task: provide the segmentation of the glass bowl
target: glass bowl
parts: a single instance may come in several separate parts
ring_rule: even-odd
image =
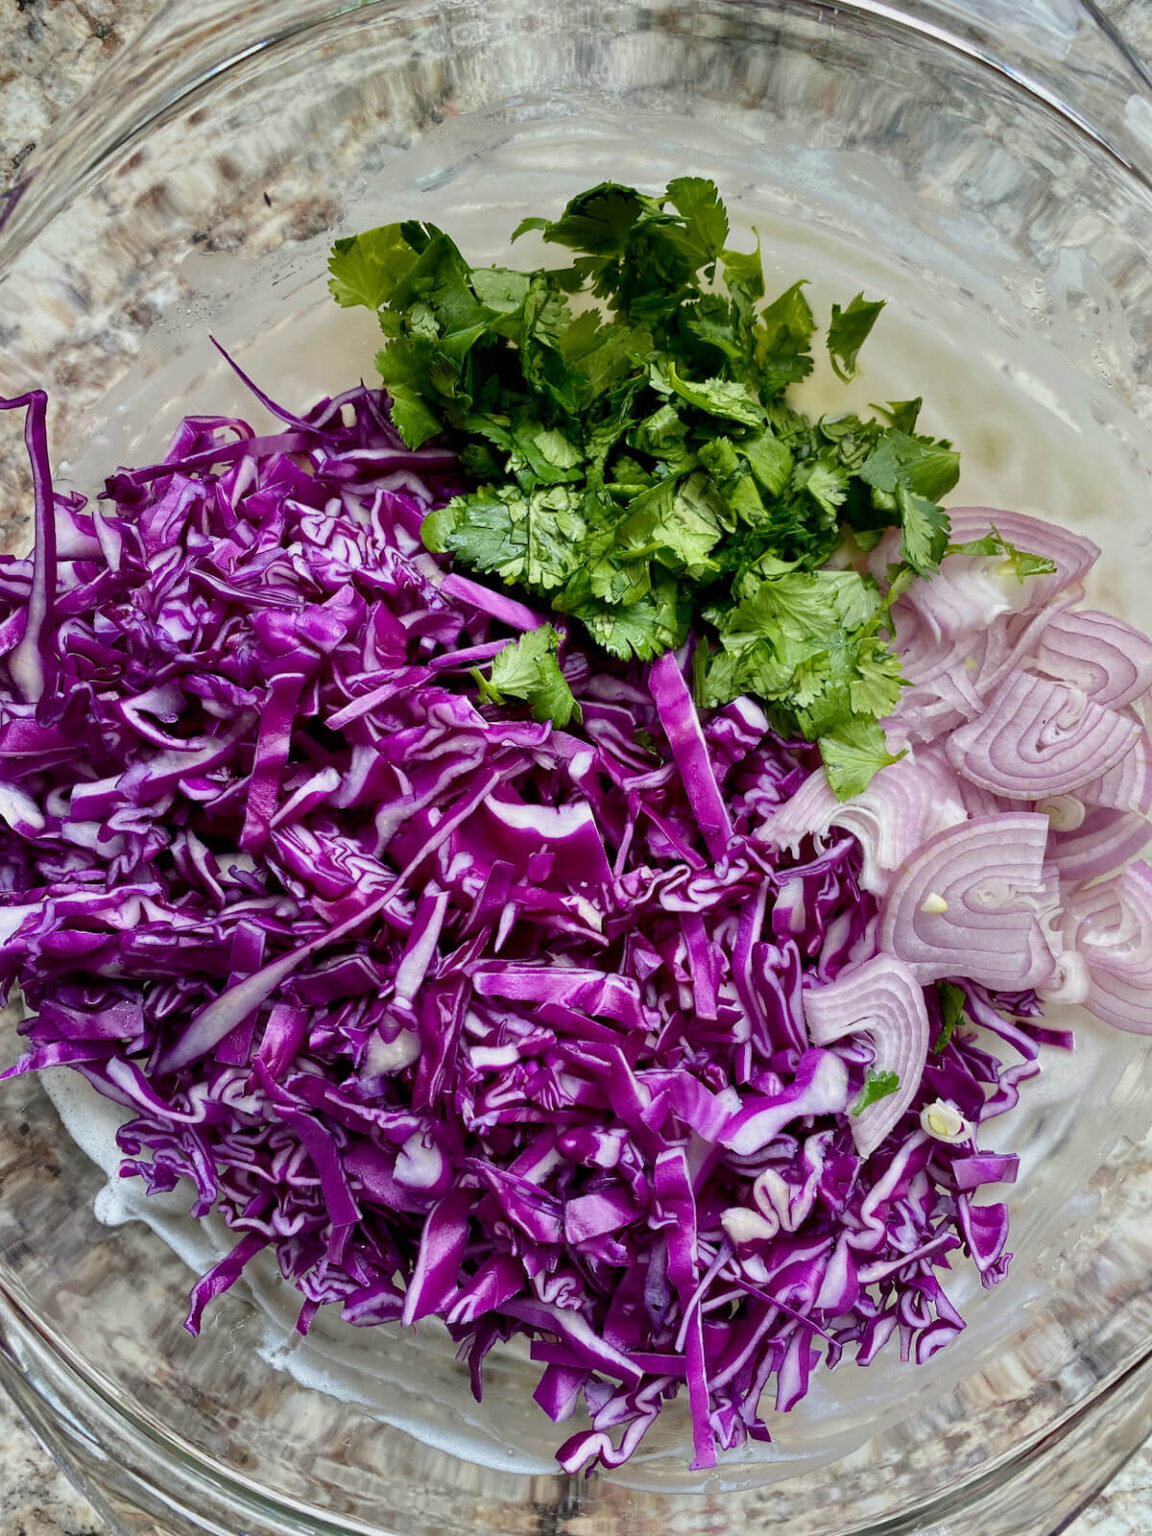
[[[77,108],[23,171],[0,230],[0,393],[46,385],[59,484],[91,491],[114,464],[149,462],[183,413],[258,413],[206,340],[210,331],[282,399],[296,404],[371,375],[372,329],[326,300],[323,265],[333,235],[401,217],[432,218],[460,233],[472,258],[495,259],[517,221],[605,178],[659,187],[673,174],[713,175],[746,235],[760,234],[770,289],[809,276],[818,309],[863,287],[892,301],[848,405],[925,393],[928,429],[949,432],[964,452],[963,500],[1034,511],[1089,533],[1104,549],[1093,596],[1139,623],[1152,573],[1152,259],[1152,111],[1140,67],[1086,6],[723,0],[397,0],[231,4],[173,0],[137,41],[106,88]],[[1025,1174],[1011,1196],[1015,1261],[1005,1283],[987,1295],[955,1280],[969,1330],[925,1366],[841,1367],[773,1427],[772,1447],[729,1457],[706,1479],[687,1470],[676,1412],[624,1469],[583,1480],[552,1471],[553,1429],[533,1407],[516,1350],[495,1358],[484,1405],[473,1404],[449,1349],[432,1333],[367,1338],[324,1323],[307,1343],[290,1337],[291,1312],[273,1277],[260,1271],[214,1306],[198,1343],[181,1328],[196,1249],[177,1196],[143,1206],[99,1166],[108,1135],[58,1083],[19,1078],[0,1086],[0,1379],[116,1532],[165,1533],[646,1536],[785,1529],[794,1536],[1051,1534],[1099,1487],[1147,1430],[1152,1399],[1148,1130],[1152,1093],[1149,1044],[1075,1018],[1076,1056],[1052,1062],[1010,1128]],[[28,499],[14,421],[4,418],[0,497],[7,547],[26,545]],[[19,1050],[10,1015],[0,1039],[6,1066]]]

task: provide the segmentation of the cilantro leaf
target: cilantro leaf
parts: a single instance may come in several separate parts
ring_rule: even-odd
[[[793,467],[793,456],[786,444],[769,431],[763,431],[750,438],[740,441],[738,452],[745,457],[756,480],[764,492],[771,497],[778,497],[789,482]]]
[[[685,343],[685,362],[692,365],[693,371],[715,374],[718,368],[726,368],[741,378],[748,373],[749,344],[734,304],[715,293],[707,293],[681,307],[680,324]],[[694,339],[695,345],[688,346],[689,337]]]
[[[826,342],[833,368],[839,378],[846,381],[856,374],[858,353],[884,306],[884,301],[866,301],[862,292],[854,297],[843,311],[838,304],[833,304]]]
[[[716,481],[722,482],[740,474],[742,468],[738,454],[730,438],[722,436],[712,438],[700,446],[697,454],[700,463]]]
[[[581,591],[578,583],[554,600],[554,607],[579,618],[597,643],[620,660],[650,660],[682,644],[687,634],[690,615],[677,582],[668,575],[656,575],[649,591],[637,602],[624,606],[605,603]]]
[[[789,288],[761,313],[755,330],[755,362],[762,375],[760,398],[766,400],[780,393],[789,383],[802,381],[812,370],[811,339],[815,329],[815,318],[802,290],[806,284],[803,280]]]
[[[839,509],[846,499],[848,488],[848,473],[830,456],[820,455],[797,466],[792,479],[793,490],[806,491],[830,518],[835,519]]]
[[[401,224],[391,224],[336,241],[328,263],[330,275],[329,290],[336,302],[343,307],[363,306],[376,311],[389,302],[397,286],[416,259],[417,254],[406,241]]]
[[[754,252],[744,252],[726,248],[722,253],[725,285],[741,307],[747,310],[764,298],[765,289],[759,237]]]
[[[505,704],[511,698],[527,702],[535,719],[542,722],[550,721],[562,730],[573,719],[580,720],[581,712],[558,662],[561,635],[549,624],[527,632],[517,641],[510,641],[492,660],[490,676],[486,678],[479,669],[472,669],[481,703]]]
[[[674,463],[682,459],[687,452],[686,442],[690,431],[689,425],[681,416],[675,405],[665,402],[632,429],[628,437],[629,445],[658,459]]]
[[[672,570],[681,570],[698,578],[714,565],[709,558],[722,533],[725,510],[723,500],[711,490],[708,475],[698,472],[681,481],[670,477],[643,491],[629,502],[626,517],[617,530],[618,545],[630,556],[655,557]]]
[[[900,553],[902,558],[918,575],[929,575],[938,569],[946,548],[949,525],[947,514],[932,501],[900,484],[897,489],[896,498],[903,530]]]
[[[645,216],[660,216],[659,202],[638,193],[635,189],[612,183],[602,183],[572,199],[557,221],[522,221],[514,235],[514,239],[527,228],[543,229],[545,241],[594,255],[614,255],[622,253],[637,222]]]
[[[594,310],[589,310],[577,316],[558,339],[558,348],[564,361],[575,376],[574,394],[578,404],[585,408],[633,371],[652,350],[652,341],[649,332],[617,322],[604,324]]]
[[[497,574],[506,582],[521,582],[543,593],[561,587],[584,564],[581,547],[588,531],[580,493],[565,485],[537,488],[525,495],[514,483],[462,495],[427,515],[422,528],[423,543],[433,552],[452,553],[477,571]]]
[[[937,988],[937,998],[939,1003],[941,1016],[941,1027],[933,1046],[933,1053],[941,1054],[947,1046],[956,1028],[965,1018],[966,999],[962,989],[949,982],[940,982]]]
[[[529,216],[522,219],[513,231],[510,237],[510,243],[514,243],[526,233],[533,231],[545,231],[550,228],[552,221],[538,216]]]
[[[913,435],[923,403],[921,396],[907,401],[889,401],[886,406],[872,405],[872,409],[878,412],[896,430],[907,435]]]
[[[865,789],[877,771],[900,760],[904,753],[889,754],[882,727],[873,719],[851,717],[820,737],[819,746],[829,783],[839,799],[847,799]]]
[[[877,1071],[870,1068],[867,1072],[863,1088],[851,1110],[852,1116],[858,1116],[871,1104],[898,1091],[900,1084],[898,1074],[893,1071]]]
[[[898,656],[886,649],[878,639],[871,637],[862,641],[855,657],[855,675],[849,682],[848,686],[851,709],[854,715],[882,719],[894,713],[900,702],[901,690],[908,684],[902,673]]]
[[[441,424],[438,418],[429,408],[416,390],[405,384],[393,381],[389,386],[392,421],[404,442],[411,449],[419,448],[423,443],[440,432]]]
[[[698,696],[701,703],[708,707],[718,707],[746,694],[752,694],[774,704],[786,698],[795,672],[793,659],[779,653],[770,639],[760,639],[737,650],[722,650],[709,656]],[[794,716],[785,708],[781,721],[785,734],[793,734],[796,730]]]
[[[501,267],[472,268],[471,281],[474,292],[483,305],[504,315],[514,315],[522,308],[527,297],[531,278],[528,274]]]
[[[858,629],[880,610],[881,596],[875,581],[856,572],[821,569],[813,572],[789,571],[762,581],[727,615],[722,632],[728,641],[737,641],[742,636],[771,638],[787,633],[798,639],[815,639],[823,643],[834,631]]]
[[[1003,538],[993,526],[989,534],[980,539],[961,544],[948,544],[945,555],[960,555],[1004,558],[1004,570],[1010,570],[1022,584],[1028,576],[1057,573],[1057,565],[1049,558],[1020,550]]]
[[[892,427],[887,429],[860,469],[860,478],[876,489],[892,495],[901,484],[925,498],[937,500],[955,487],[959,473],[959,456],[947,442],[911,435]]]
[[[761,426],[765,418],[763,407],[742,382],[713,378],[698,382],[682,379],[673,362],[665,369],[655,375],[659,383],[667,382],[669,388],[689,404],[711,415],[753,426]]]
[[[720,254],[728,237],[729,227],[727,212],[714,182],[701,177],[680,177],[668,183],[666,197],[682,216],[685,224],[683,240],[688,253],[695,257],[697,267],[715,261]]]

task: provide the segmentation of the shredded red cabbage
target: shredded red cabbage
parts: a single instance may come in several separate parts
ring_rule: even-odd
[[[960,977],[967,1019],[903,1090],[894,1124],[874,1150],[853,1116],[884,1044],[849,1022],[810,1036],[802,1000],[876,954],[886,888],[865,889],[858,835],[812,822],[779,847],[758,834],[817,768],[813,749],[779,740],[747,699],[700,719],[676,659],[624,670],[566,643],[561,660],[583,722],[563,732],[508,707],[477,706],[469,670],[541,618],[506,595],[451,574],[420,547],[421,518],[459,487],[451,455],[403,448],[377,392],[359,387],[260,437],[238,419],[189,418],[161,464],[113,475],[97,505],[51,491],[42,394],[22,398],[36,485],[36,552],[29,560],[0,557],[0,982],[21,987],[31,1013],[20,1071],[66,1063],[126,1111],[123,1172],[162,1192],[188,1180],[194,1217],[217,1210],[238,1236],[234,1251],[194,1287],[188,1328],[265,1247],[303,1298],[299,1329],[331,1303],[355,1326],[439,1316],[459,1342],[479,1398],[484,1356],[499,1341],[526,1334],[541,1372],[535,1400],[560,1423],[584,1400],[593,1420],[558,1449],[565,1470],[620,1465],[681,1387],[691,1408],[696,1467],[767,1431],[758,1406],[766,1386],[782,1411],[803,1397],[813,1368],[850,1352],[865,1365],[895,1333],[902,1356],[925,1360],[964,1327],[939,1278],[965,1252],[990,1286],[1008,1265],[1006,1206],[973,1200],[984,1185],[1014,1179],[1015,1159],[975,1145],[975,1129],[1012,1107],[1042,1045],[1071,1042],[1040,1025],[1033,991],[998,994]],[[929,1134],[921,1119],[940,1103],[969,1133]],[[914,961],[947,976],[944,943],[925,936]],[[944,1030],[938,989],[922,990],[932,1041]],[[893,888],[923,896],[915,875]]]

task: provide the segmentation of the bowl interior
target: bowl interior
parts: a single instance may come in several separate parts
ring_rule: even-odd
[[[812,4],[490,4],[376,5],[310,21],[234,59],[221,32],[219,69],[176,101],[144,101],[136,129],[82,176],[31,244],[0,235],[4,394],[44,382],[53,393],[53,454],[62,487],[93,492],[113,465],[152,462],[185,413],[262,414],[208,343],[211,331],[274,396],[294,407],[372,376],[372,321],[329,303],[323,268],[332,236],[408,216],[441,223],[474,259],[500,259],[516,223],[603,179],[659,188],[675,174],[708,174],[721,186],[743,244],[760,240],[770,292],[805,276],[818,317],[862,289],[890,303],[848,391],[818,372],[799,397],[814,412],[924,395],[926,429],[952,437],[963,454],[959,501],[1031,511],[1089,534],[1104,550],[1090,598],[1140,624],[1152,569],[1152,520],[1144,493],[1152,457],[1152,207],[1142,185],[1077,127],[985,64],[884,16]],[[1015,1261],[1008,1281],[986,1294],[959,1270],[950,1289],[970,1328],[954,1346],[915,1371],[893,1360],[823,1376],[803,1405],[773,1425],[773,1446],[730,1455],[706,1484],[685,1469],[686,1415],[671,1411],[628,1466],[576,1490],[551,1470],[557,1432],[529,1400],[534,1377],[515,1348],[495,1357],[480,1408],[448,1344],[427,1326],[411,1337],[321,1320],[308,1342],[293,1338],[294,1296],[258,1265],[247,1288],[215,1305],[198,1344],[181,1331],[190,1274],[231,1245],[222,1231],[189,1223],[181,1194],[145,1202],[117,1178],[112,1124],[62,1082],[4,1084],[0,1147],[2,1287],[83,1378],[195,1478],[206,1467],[239,1498],[297,1504],[348,1529],[542,1531],[541,1513],[576,1498],[591,1531],[733,1530],[772,1512],[800,1536],[860,1531],[994,1466],[995,1451],[1041,1432],[1148,1340],[1132,1322],[1150,1252],[1089,1185],[1120,1136],[1141,1136],[1152,1116],[1147,1046],[1076,1016],[1076,1058],[1052,1057],[998,1137],[1023,1160],[1012,1202]],[[11,435],[0,468],[0,505],[8,548],[27,544],[24,487]],[[524,262],[549,254],[524,240]]]

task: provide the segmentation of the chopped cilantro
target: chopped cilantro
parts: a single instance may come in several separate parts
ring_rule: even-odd
[[[568,266],[527,271],[470,265],[450,237],[434,225],[408,220],[336,242],[329,265],[336,302],[375,310],[385,341],[378,363],[398,432],[411,447],[439,435],[459,451],[470,488],[424,521],[425,544],[578,620],[598,645],[623,660],[650,660],[694,634],[693,691],[702,703],[719,706],[748,691],[763,699],[777,728],[818,742],[834,791],[846,798],[891,760],[880,722],[895,710],[903,684],[898,659],[879,638],[895,593],[915,576],[931,576],[948,548],[949,520],[939,501],[956,483],[959,458],[949,443],[916,433],[920,399],[890,402],[873,416],[812,420],[788,405],[785,391],[812,371],[816,321],[802,280],[767,301],[761,252],[734,249],[727,211],[713,181],[680,176],[659,197],[607,182],[573,198],[557,218],[526,218],[512,238],[532,229],[568,253]],[[848,379],[884,303],[860,294],[832,310],[825,346],[836,374]],[[887,596],[854,560],[892,527],[900,531],[900,558]],[[993,535],[962,552],[1000,554],[1021,577],[1047,567]],[[501,677],[511,660],[493,668],[486,694],[529,699]],[[556,650],[536,658],[528,637],[520,643],[556,683]]]
[[[561,729],[567,726],[572,718],[580,719],[580,710],[560,667],[558,657],[561,637],[551,624],[527,632],[517,641],[511,641],[492,659],[490,676],[486,678],[477,667],[472,673],[482,703],[504,704],[512,699],[528,703],[535,720],[551,722]]]
[[[877,1071],[869,1069],[866,1075],[864,1086],[850,1112],[857,1117],[871,1104],[896,1092],[900,1087],[898,1074],[892,1071]]]
[[[942,1053],[950,1041],[955,1030],[965,1017],[965,996],[962,989],[949,982],[942,982],[938,985],[937,994],[941,1017],[941,1027],[932,1049],[936,1055]]]
[[[839,798],[846,799],[863,791],[877,771],[900,760],[904,753],[892,755],[888,751],[883,730],[877,720],[855,716],[849,716],[841,722],[833,725],[819,737],[820,750],[830,785]]]
[[[903,559],[917,575],[930,575],[937,569],[946,549],[949,524],[947,516],[939,506],[901,484],[897,487],[896,497],[903,527],[903,535],[900,552]]]
[[[860,292],[843,311],[838,304],[833,304],[827,338],[827,346],[834,370],[841,379],[846,381],[855,375],[859,351],[884,306],[884,301],[867,301]]]
[[[330,290],[337,303],[344,307],[363,306],[377,311],[389,304],[398,283],[414,259],[415,254],[403,232],[402,226],[396,224],[336,241],[330,264],[332,275]]]
[[[1027,577],[1042,574],[1054,574],[1057,570],[1056,564],[1049,558],[1020,550],[1004,539],[993,526],[989,534],[980,539],[957,545],[949,544],[945,554],[988,557],[1002,557],[1004,572],[1011,572],[1022,583]]]

